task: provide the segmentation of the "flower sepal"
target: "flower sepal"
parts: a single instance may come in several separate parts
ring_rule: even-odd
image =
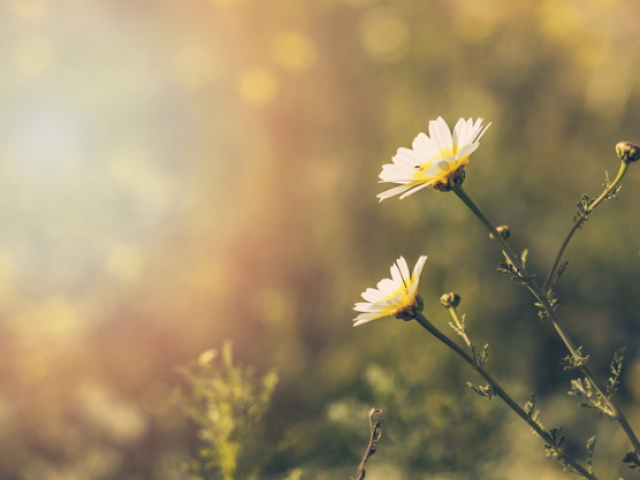
[[[424,305],[422,298],[419,294],[416,294],[413,304],[409,305],[396,313],[395,318],[405,321],[409,321],[414,319],[423,311]]]
[[[462,166],[457,169],[445,177],[433,184],[433,189],[442,192],[448,192],[457,188],[461,186],[464,181],[466,176],[464,166]]]

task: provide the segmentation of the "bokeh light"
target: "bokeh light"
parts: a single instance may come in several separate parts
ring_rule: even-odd
[[[172,403],[172,389],[182,381],[175,367],[197,359],[204,363],[229,338],[237,358],[262,373],[275,367],[281,379],[266,419],[269,443],[284,447],[264,465],[264,478],[283,479],[292,471],[304,480],[354,477],[367,437],[366,413],[373,406],[385,409],[385,435],[366,479],[564,478],[529,432],[498,405],[470,396],[465,384],[474,374],[408,324],[385,319],[353,330],[353,305],[362,290],[384,276],[391,261],[403,254],[411,264],[423,253],[429,256],[420,286],[429,316],[444,330],[448,321],[437,300],[444,291],[458,290],[477,344],[491,342],[491,366],[524,403],[533,391],[552,414],[549,424],[563,417],[575,451],[597,430],[603,479],[627,474],[609,459],[625,449],[624,438],[579,410],[565,396],[569,378],[557,364],[564,353],[525,295],[494,272],[499,256],[481,228],[453,196],[427,190],[401,201],[376,202],[380,166],[440,114],[451,124],[461,117],[483,117],[492,124],[467,170],[466,188],[497,223],[510,223],[516,248],[530,247],[531,270],[543,276],[583,192],[598,193],[606,171],[618,169],[613,146],[620,140],[640,141],[640,50],[637,38],[638,5],[626,0],[390,2],[371,0],[292,1],[288,0],[0,0],[0,479],[188,479],[175,465],[201,448],[193,426]],[[640,198],[640,174],[631,167],[618,200],[604,204],[578,234],[566,254],[571,263],[559,291],[564,319],[593,357],[594,369],[605,376],[612,351],[627,343],[629,363],[620,397],[633,420],[640,418],[636,279],[640,261],[639,227],[634,215]]]

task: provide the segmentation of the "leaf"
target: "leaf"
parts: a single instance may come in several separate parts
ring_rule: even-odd
[[[578,223],[578,227],[579,226],[586,221],[586,217],[588,213],[589,204],[591,200],[588,194],[583,194],[577,204],[578,210],[576,214],[573,218],[574,223]]]
[[[571,380],[571,388],[568,394],[582,399],[582,401],[578,404],[583,407],[597,410],[611,420],[616,420],[615,414],[611,409],[607,402],[592,386],[591,382],[582,378]]]
[[[489,385],[485,386],[479,386],[473,385],[471,382],[467,382],[467,386],[474,391],[474,392],[483,397],[491,398],[496,395],[495,394],[494,390],[492,389],[494,388]]]
[[[622,461],[625,463],[629,464],[627,468],[633,469],[640,468],[640,458],[637,453],[638,452],[632,451],[629,452],[628,451]]]
[[[547,290],[547,295],[550,295],[556,287],[561,277],[569,264],[569,263],[570,262],[566,261],[559,266],[554,274]]]
[[[566,356],[561,360],[560,365],[563,366],[565,371],[578,369],[586,366],[590,358],[590,355],[584,355],[582,350],[583,346],[580,346],[573,355],[570,354]]]
[[[522,269],[525,269],[526,267],[526,263],[528,255],[528,249],[524,249],[521,254],[521,263]]]
[[[475,346],[472,345],[472,350],[474,361],[476,365],[485,366],[487,362],[489,354],[489,344],[485,344],[481,351],[478,351]]]
[[[624,357],[627,348],[623,346],[614,353],[610,366],[610,370],[611,374],[607,382],[607,394],[610,395],[615,392],[620,382],[620,377],[622,372]]]
[[[595,446],[596,441],[596,437],[595,435],[593,436],[587,440],[586,446],[587,458],[587,464],[589,473],[593,473],[593,465],[592,465]]]
[[[535,405],[535,395],[531,394],[531,400],[526,403],[524,407],[524,410],[527,415],[531,418],[534,411]]]

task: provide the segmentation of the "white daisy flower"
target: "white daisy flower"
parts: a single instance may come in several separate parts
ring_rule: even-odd
[[[400,185],[377,195],[380,201],[399,194],[401,199],[421,189],[429,187],[444,191],[448,191],[460,185],[464,179],[464,167],[469,163],[469,156],[479,147],[479,140],[491,124],[482,129],[482,118],[477,119],[474,124],[471,118],[465,120],[461,118],[456,124],[452,133],[443,118],[439,116],[437,120],[429,122],[429,137],[424,133],[419,133],[412,143],[412,149],[404,148],[399,148],[396,155],[392,158],[393,163],[384,165],[380,175],[381,183],[395,183]]]
[[[427,256],[421,256],[417,262],[411,275],[405,258],[401,257],[390,267],[391,278],[386,278],[377,283],[377,289],[369,288],[361,295],[366,302],[356,303],[354,309],[360,313],[354,320],[354,326],[358,326],[376,319],[388,316],[396,316],[397,318],[410,319],[418,312],[422,310],[422,301],[417,291],[420,275],[424,266]]]

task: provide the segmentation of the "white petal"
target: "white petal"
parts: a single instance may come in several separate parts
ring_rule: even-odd
[[[416,169],[412,167],[411,168],[394,164],[387,164],[383,166],[383,169],[379,176],[379,177],[383,182],[400,183],[411,183],[413,179]]]
[[[372,313],[376,313],[383,312],[388,307],[383,303],[379,303],[374,304],[368,303],[356,303],[353,310],[360,312]]]
[[[364,313],[359,315],[354,319],[354,323],[353,326],[355,327],[383,317],[381,317],[371,314]]]
[[[484,134],[491,125],[492,123],[490,122],[477,136],[474,140],[474,141],[478,141]],[[482,125],[478,124],[478,128],[479,130],[481,126]],[[479,119],[479,123],[481,120],[483,119]]]
[[[391,296],[396,290],[399,286],[393,281],[391,279],[385,278],[380,281],[377,285],[378,289],[385,294],[385,297]]]
[[[450,130],[448,126],[442,117],[438,117],[437,121],[430,121],[429,125],[429,129],[430,137],[433,141],[437,143],[440,151],[447,150],[451,150],[452,146],[452,138]]]
[[[401,185],[396,187],[395,187],[388,190],[377,195],[377,199],[378,197],[380,202],[381,201],[386,199],[400,194],[414,187],[411,185]]]
[[[414,166],[420,165],[424,158],[417,152],[413,150],[402,147],[398,149],[398,150],[396,155],[391,159],[396,163],[407,164],[405,165],[416,167]]]
[[[448,170],[449,165],[450,161],[454,160],[454,157],[448,157],[444,160],[438,160],[438,162],[434,165],[423,172],[426,177],[433,177],[439,174],[444,170]]]
[[[384,296],[379,290],[371,288],[368,288],[366,291],[361,294],[362,298],[368,301],[369,302],[374,302],[381,301],[384,297]]]
[[[393,281],[396,286],[399,286],[404,284],[402,275],[397,265],[393,264],[390,268],[391,277]]]
[[[410,188],[406,193],[402,194],[399,198],[402,199],[424,188],[431,186],[434,182],[430,182],[428,183],[420,184],[412,186],[410,186]]]
[[[479,147],[479,143],[471,143],[466,145],[465,145],[460,148],[457,154],[457,158],[464,158],[469,156]]]
[[[468,134],[467,122],[461,117],[456,124],[453,131],[452,136],[452,140],[454,145],[458,145],[459,146],[463,143],[465,138]]]
[[[427,257],[426,255],[422,255],[418,260],[415,265],[413,270],[412,281],[416,283],[417,284],[420,276],[425,264]]]
[[[399,269],[405,284],[409,281],[411,277],[406,260],[401,256],[400,256],[396,262],[397,265]]]
[[[426,134],[421,132],[416,137],[412,143],[412,149],[416,152],[422,157],[427,156],[432,148],[431,146],[433,142],[431,140]]]

